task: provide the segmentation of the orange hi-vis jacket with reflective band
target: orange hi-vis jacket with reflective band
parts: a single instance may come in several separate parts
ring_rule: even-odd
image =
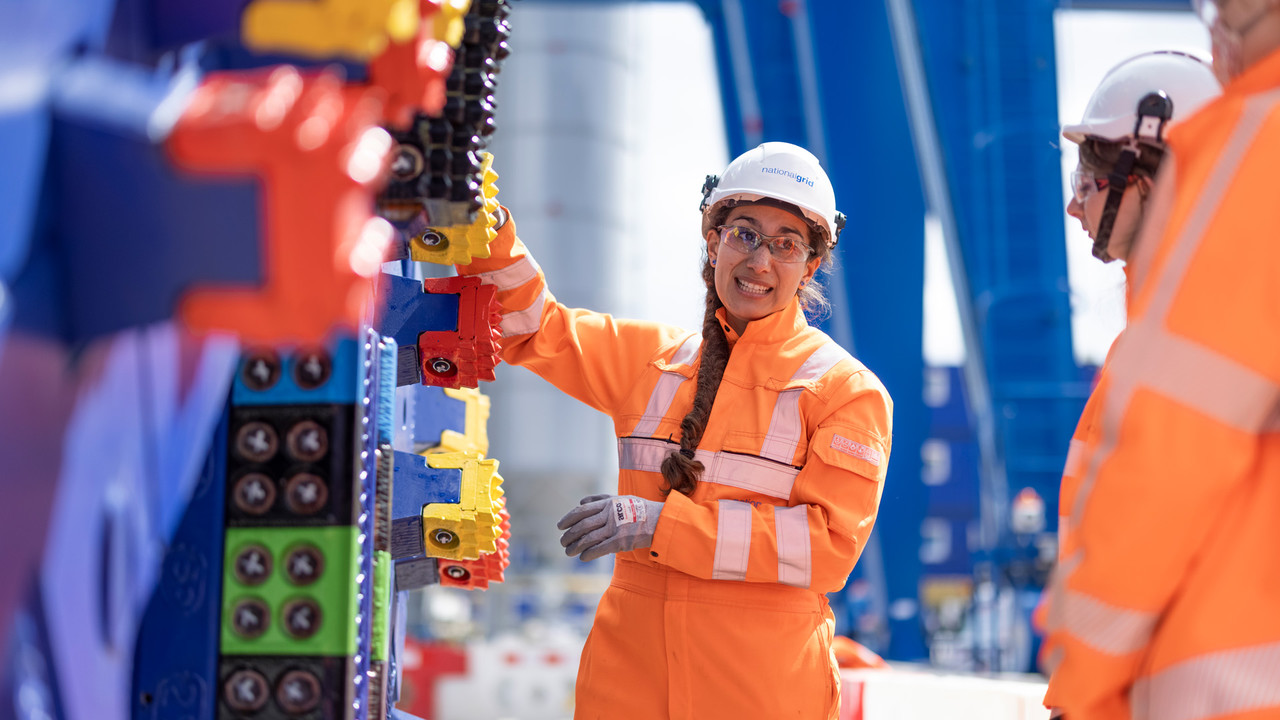
[[[776,314],[750,323],[741,338],[728,330],[733,349],[697,454],[706,469],[692,497],[662,491],[661,460],[678,449],[679,423],[692,407],[701,336],[663,324],[622,320],[557,304],[547,291],[543,275],[507,222],[491,246],[491,257],[457,269],[497,285],[503,308],[504,359],[533,370],[565,392],[612,417],[619,440],[619,492],[665,503],[651,548],[617,554],[612,583],[602,598],[579,666],[575,718],[695,719],[788,718],[836,719],[840,679],[831,647],[834,621],[823,594],[843,587],[874,524],[890,450],[891,399],[874,375],[821,332],[808,326],[796,300]]]
[[[1077,496],[1083,473],[1083,457],[1087,447],[1095,442],[1100,432],[1099,408],[1108,388],[1108,365],[1116,343],[1114,343],[1097,375],[1094,387],[1087,401],[1070,442],[1061,480],[1058,516],[1058,557],[1060,562],[1074,552],[1074,536],[1071,531],[1069,514]],[[1049,590],[1046,589],[1033,616],[1033,624],[1040,633],[1048,633]],[[1051,677],[1044,701],[1045,707],[1057,707],[1057,689]],[[1040,657],[1044,662],[1053,650],[1051,643],[1046,641],[1041,648]]]
[[[1128,327],[1113,353],[1098,438],[1085,449],[1083,478],[1072,514],[1075,551],[1063,561],[1054,580],[1050,608],[1054,696],[1069,718],[1177,720],[1280,718],[1280,405],[1280,203],[1275,195],[1280,164],[1280,54],[1274,53],[1226,86],[1223,96],[1174,128],[1149,212],[1159,221],[1144,229],[1133,265]]]

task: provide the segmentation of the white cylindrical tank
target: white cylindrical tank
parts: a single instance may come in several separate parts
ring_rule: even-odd
[[[496,123],[492,144],[501,202],[511,210],[522,238],[545,271],[551,292],[563,303],[632,318],[654,319],[693,329],[700,327],[704,294],[698,274],[702,255],[698,209],[705,174],[719,173],[728,162],[710,29],[695,5],[648,4],[595,6],[513,3],[511,53],[498,77]],[[559,598],[548,597],[546,575],[583,569],[562,555],[555,522],[586,494],[616,491],[616,444],[610,419],[566,396],[526,370],[501,365],[495,382],[481,389],[493,398],[489,429],[492,457],[499,458],[513,524],[513,564],[506,584],[488,590],[490,630],[500,630],[539,610],[554,614]],[[600,572],[608,571],[608,560],[598,562]]]

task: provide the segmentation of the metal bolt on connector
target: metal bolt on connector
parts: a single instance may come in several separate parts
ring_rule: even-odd
[[[254,544],[241,549],[234,560],[233,573],[237,580],[246,585],[254,586],[262,584],[270,577],[273,565],[271,553],[262,545]]]
[[[305,670],[291,670],[282,677],[277,686],[276,695],[277,702],[284,711],[289,714],[300,714],[308,712],[315,708],[319,703],[321,698],[321,687],[320,682],[313,673]]]
[[[328,489],[323,479],[316,475],[309,473],[300,473],[287,480],[285,491],[285,502],[290,511],[300,515],[308,515],[316,513],[323,508],[328,499]]]
[[[318,604],[313,600],[304,598],[288,602],[283,611],[283,630],[290,636],[296,639],[302,640],[312,637],[320,630],[322,619],[322,613]]]
[[[233,502],[239,510],[254,515],[260,515],[271,509],[276,497],[275,483],[267,476],[261,473],[249,473],[240,478],[236,483],[233,490]]]
[[[240,636],[251,639],[261,636],[267,629],[270,617],[270,610],[264,601],[254,598],[247,598],[237,603],[232,611],[232,628]]]
[[[291,427],[286,437],[286,446],[290,454],[297,459],[304,462],[314,462],[322,459],[329,449],[327,433],[324,427],[312,420],[304,420]]]
[[[300,586],[308,585],[316,581],[323,572],[324,564],[324,557],[322,552],[317,548],[311,545],[301,545],[288,551],[284,566],[286,576],[292,584]]]
[[[423,233],[420,240],[423,244],[429,247],[434,247],[442,245],[446,242],[446,238],[443,234],[433,231],[428,231]]]
[[[269,696],[269,687],[266,679],[259,671],[243,669],[232,674],[224,683],[223,696],[227,704],[234,711],[244,713],[257,711],[264,706]]]
[[[452,565],[445,568],[445,573],[454,580],[463,581],[470,577],[469,571],[462,567],[456,565]]]
[[[395,179],[401,182],[406,182],[416,179],[423,171],[425,164],[422,152],[412,145],[398,145],[393,159],[390,166],[390,170]]]
[[[442,375],[448,374],[452,372],[454,368],[453,362],[443,358],[436,358],[431,360],[431,368],[434,373]]]
[[[455,542],[456,536],[450,531],[443,529],[437,529],[433,535],[433,541],[437,544],[443,546],[447,546]]]
[[[332,369],[332,362],[327,352],[323,350],[314,350],[300,354],[297,358],[293,367],[294,380],[302,390],[313,390],[323,385],[329,379]]]
[[[269,350],[257,350],[249,353],[245,356],[241,371],[241,377],[242,381],[248,389],[259,392],[267,390],[274,386],[280,377],[281,366],[279,356]]]
[[[277,452],[279,445],[278,437],[275,430],[270,424],[260,421],[251,421],[242,426],[237,433],[235,446],[238,453],[245,459],[251,462],[262,463],[271,459]]]

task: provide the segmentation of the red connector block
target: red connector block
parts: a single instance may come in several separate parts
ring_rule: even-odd
[[[504,508],[500,511],[502,535],[496,542],[497,548],[496,552],[483,555],[477,560],[438,560],[439,576],[439,585],[460,588],[471,590],[488,588],[490,583],[503,582],[505,570],[509,567],[510,516]]]
[[[478,277],[457,277],[424,280],[424,292],[434,294],[459,294],[457,331],[429,331],[420,333],[418,342],[423,384],[450,388],[468,387],[475,388],[481,380],[490,381],[495,380],[494,369],[500,361],[501,317],[495,286],[482,284]]]
[[[384,110],[380,91],[346,85],[332,72],[304,75],[290,65],[264,71],[211,73],[193,93],[187,107],[167,141],[167,150],[175,165],[201,174],[250,175],[260,180],[260,215],[264,276],[263,287],[198,287],[187,290],[179,307],[182,321],[196,332],[232,332],[247,344],[321,343],[335,330],[355,332],[373,295],[373,283],[396,230],[373,213],[375,195],[385,181],[393,140],[379,125]]]
[[[408,128],[417,112],[437,117],[442,110],[446,99],[446,85],[454,62],[454,50],[445,40],[435,37],[435,17],[440,11],[440,3],[424,0],[420,4],[421,21],[416,37],[404,43],[390,41],[384,51],[368,63],[369,80],[372,86],[382,89],[387,95],[385,115],[388,124],[400,128]]]

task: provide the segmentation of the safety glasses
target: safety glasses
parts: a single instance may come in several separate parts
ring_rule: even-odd
[[[1077,169],[1070,175],[1071,186],[1075,199],[1080,203],[1084,203],[1088,196],[1096,191],[1100,192],[1106,190],[1110,183],[1107,177],[1096,177],[1088,171]],[[1136,175],[1131,175],[1126,179],[1131,182],[1136,179]]]
[[[770,254],[775,260],[785,263],[799,263],[807,260],[813,252],[809,246],[792,235],[768,236],[749,227],[737,225],[722,225],[717,228],[722,242],[734,249],[745,254],[752,254],[763,244],[767,245]]]

